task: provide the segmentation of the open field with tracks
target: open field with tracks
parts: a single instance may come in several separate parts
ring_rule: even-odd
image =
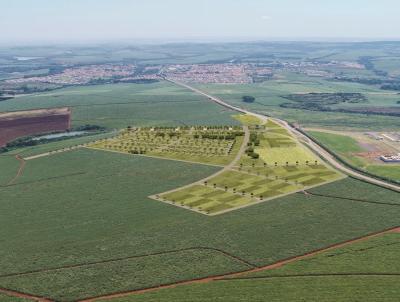
[[[245,301],[299,301],[297,300],[330,302],[337,301],[396,301],[400,293],[398,286],[400,268],[397,260],[400,254],[400,233],[389,233],[380,236],[321,253],[315,256],[309,257],[272,269],[209,282],[181,286],[169,289],[162,289],[156,292],[152,292],[111,299],[114,302],[186,301],[186,297],[190,295],[192,301],[204,301],[202,297],[207,296],[207,301],[232,301],[236,302]]]

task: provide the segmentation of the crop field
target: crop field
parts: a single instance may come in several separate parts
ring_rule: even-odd
[[[175,86],[167,82],[160,82],[149,84],[117,84],[71,87],[27,96],[19,97],[18,101],[10,100],[0,102],[0,112],[20,110],[27,110],[41,108],[70,107],[72,111],[71,127],[75,127],[87,124],[103,126],[112,129],[120,129],[129,126],[163,126],[208,125],[223,125],[240,124],[231,118],[232,111],[222,108],[203,97],[181,88]]]
[[[234,105],[283,119],[289,122],[298,122],[300,125],[310,127],[325,127],[335,129],[370,129],[374,130],[379,129],[398,129],[400,126],[400,120],[394,116],[369,115],[356,113],[334,112],[325,112],[284,108],[280,106],[288,101],[283,96],[290,94],[319,93],[335,93],[339,92],[348,93],[360,93],[366,95],[367,99],[367,103],[354,104],[345,104],[334,108],[342,108],[362,106],[375,107],[397,107],[396,103],[398,99],[397,94],[392,92],[383,91],[376,87],[369,85],[347,82],[331,81],[321,78],[291,73],[279,73],[276,79],[269,80],[261,83],[243,84],[199,84],[195,86],[200,89],[221,98]],[[255,97],[255,102],[251,103],[246,103],[242,102],[242,96],[247,95]]]
[[[0,301],[5,302],[28,302],[33,301],[29,299],[19,298],[4,294],[0,293]]]
[[[397,301],[400,294],[400,290],[397,286],[399,279],[400,233],[390,233],[359,242],[290,263],[275,269],[242,275],[237,277],[200,284],[185,285],[170,289],[166,289],[151,293],[138,294],[120,298],[110,299],[114,302],[126,302],[185,301],[189,294],[192,301],[202,301],[203,297],[207,295],[207,301],[232,301],[236,302],[247,301],[319,301],[327,302],[340,301]]]
[[[89,145],[89,147],[94,148],[134,154],[140,154],[152,156],[210,164],[224,165],[229,163],[238,151],[242,143],[244,133],[241,127],[227,127],[186,127],[170,128],[166,127],[160,128],[147,128],[127,129],[120,132],[117,136],[110,138],[101,140]]]
[[[260,125],[259,119],[250,119],[246,116],[238,116],[238,120],[245,121],[251,120],[254,124],[250,127],[251,133],[247,151],[241,157],[240,162],[217,176],[208,178],[200,183],[153,196],[151,198],[205,214],[213,215],[220,214],[281,196],[340,179],[342,176],[324,164],[319,159],[303,146],[285,129],[269,119],[265,125]],[[249,148],[255,149],[250,153]]]
[[[228,273],[266,264],[328,245],[396,225],[400,214],[400,208],[390,204],[397,197],[396,193],[374,186],[370,191],[378,195],[382,204],[371,203],[345,199],[356,191],[369,192],[370,185],[358,181],[346,179],[311,190],[327,188],[323,194],[341,196],[329,197],[298,193],[217,216],[203,215],[161,202],[157,202],[147,197],[156,194],[159,190],[166,191],[195,182],[218,171],[216,167],[85,149],[73,151],[27,161],[24,172],[14,185],[0,188],[0,238],[6,243],[0,251],[0,287],[49,297],[61,301],[73,301],[97,295],[147,287],[211,275]],[[13,237],[8,236],[10,227],[13,231]],[[371,201],[376,200],[375,195],[371,196]]]

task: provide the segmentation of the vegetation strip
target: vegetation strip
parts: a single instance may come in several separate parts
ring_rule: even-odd
[[[319,249],[297,256],[290,257],[265,266],[253,268],[251,269],[239,272],[201,278],[177,282],[175,283],[161,285],[137,290],[118,292],[106,295],[91,297],[77,301],[78,302],[92,302],[100,300],[107,300],[115,298],[123,297],[135,294],[140,294],[164,289],[173,288],[180,285],[187,285],[197,283],[203,283],[225,279],[229,277],[233,277],[240,276],[247,273],[251,273],[278,268],[286,264],[314,256],[330,250],[346,246],[358,242],[362,241],[388,233],[398,231],[400,228],[399,226],[389,228],[360,237],[348,240]]]
[[[206,250],[218,252],[228,257],[239,261],[248,266],[253,268],[257,268],[257,265],[253,264],[246,260],[234,255],[230,254],[230,253],[217,248],[205,247],[191,247],[189,248],[179,249],[148,254],[131,256],[105,260],[101,261],[70,265],[54,268],[46,268],[38,270],[34,270],[25,272],[15,273],[0,275],[0,278],[13,277],[17,276],[21,276],[39,273],[49,272],[61,270],[65,269],[80,268],[80,267],[96,265],[115,262],[126,260],[141,258],[154,256],[163,255],[188,251],[199,250]]]

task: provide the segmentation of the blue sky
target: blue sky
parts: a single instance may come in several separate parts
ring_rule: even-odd
[[[400,2],[395,0],[237,0],[0,0],[0,42],[73,42],[81,42],[153,39],[157,40],[214,39],[273,39],[344,38],[375,39],[400,39],[400,23],[398,15],[400,11]]]

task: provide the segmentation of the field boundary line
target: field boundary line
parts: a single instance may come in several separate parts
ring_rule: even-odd
[[[366,240],[389,233],[395,232],[400,230],[400,226],[396,226],[379,231],[370,233],[366,235],[347,240],[318,249],[299,255],[280,260],[266,266],[262,266],[239,272],[231,273],[188,280],[151,287],[135,290],[111,293],[111,294],[85,298],[77,301],[78,302],[93,302],[101,300],[106,300],[123,297],[131,295],[140,294],[155,291],[162,289],[174,288],[181,285],[186,285],[198,283],[204,283],[221,280],[230,277],[240,276],[244,274],[273,269],[278,268],[289,263],[294,262],[320,254],[327,251],[335,249]]]
[[[359,202],[376,204],[380,205],[399,206],[400,206],[400,203],[396,204],[398,203],[383,202],[373,201],[360,199],[354,198],[345,197],[329,195],[314,193],[310,192],[306,192],[308,195],[318,197],[325,197],[329,198],[346,200]]]
[[[23,276],[28,275],[42,273],[64,270],[65,269],[71,269],[104,264],[140,258],[144,258],[148,257],[164,255],[189,251],[201,250],[212,251],[217,252],[225,256],[238,261],[244,264],[253,268],[257,268],[258,266],[238,256],[236,256],[230,253],[218,248],[208,247],[192,247],[173,250],[159,252],[140,255],[130,256],[98,261],[91,262],[64,266],[52,268],[47,268],[23,272],[0,275],[0,279],[2,278]]]
[[[37,296],[29,294],[14,290],[4,288],[0,288],[0,293],[14,297],[19,298],[27,299],[40,302],[53,302],[55,301],[48,298]]]

